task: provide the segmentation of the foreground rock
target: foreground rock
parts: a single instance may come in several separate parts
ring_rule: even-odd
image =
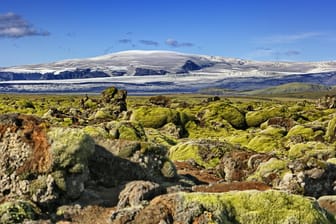
[[[257,191],[244,191],[240,192],[218,193],[181,193],[159,196],[152,200],[150,204],[136,215],[133,221],[128,223],[140,223],[144,224],[161,223],[247,223],[251,224],[288,223],[298,223],[313,224],[317,223],[324,224],[334,223],[334,219],[317,205],[317,201],[299,196],[277,191],[267,191],[263,192]]]

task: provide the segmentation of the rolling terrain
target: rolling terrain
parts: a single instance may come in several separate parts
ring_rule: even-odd
[[[111,85],[126,89],[131,93],[137,94],[156,93],[167,93],[196,92],[201,89],[212,87],[242,91],[253,90],[294,82],[336,85],[336,62],[263,62],[213,56],[186,54],[168,51],[125,51],[91,58],[67,60],[51,63],[0,68],[0,92],[98,92]]]

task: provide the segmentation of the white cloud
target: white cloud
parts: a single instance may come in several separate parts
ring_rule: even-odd
[[[303,40],[319,37],[323,36],[326,34],[319,32],[308,32],[304,33],[293,34],[283,35],[274,35],[263,38],[258,41],[264,44],[281,44],[292,43]]]
[[[16,14],[10,12],[5,14],[0,14],[0,37],[14,38],[18,38],[28,36],[45,36],[50,35],[50,33],[46,31],[36,30],[29,22],[25,20],[20,16]]]
[[[180,42],[174,39],[169,38],[169,39],[166,40],[165,43],[170,46],[173,47],[193,47],[194,45],[193,43],[187,42]]]

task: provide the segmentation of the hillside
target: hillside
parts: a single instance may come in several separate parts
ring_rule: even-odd
[[[195,92],[201,89],[212,87],[232,89],[241,91],[258,89],[293,82],[300,82],[332,85],[336,85],[336,62],[263,62],[213,56],[186,54],[169,51],[126,51],[90,58],[65,60],[53,63],[19,66],[4,68],[0,68],[0,92],[98,92],[111,85],[126,89],[130,92],[137,93],[153,93]]]

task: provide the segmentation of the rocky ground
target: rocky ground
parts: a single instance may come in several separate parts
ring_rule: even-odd
[[[99,96],[73,97],[65,98],[42,97],[31,100],[24,98],[1,96],[0,117],[0,223],[186,223],[308,223],[336,223],[336,142],[336,109],[316,106],[314,102],[302,100],[298,101],[254,99],[225,99],[190,96],[180,97],[127,97],[127,91],[110,87]]]

